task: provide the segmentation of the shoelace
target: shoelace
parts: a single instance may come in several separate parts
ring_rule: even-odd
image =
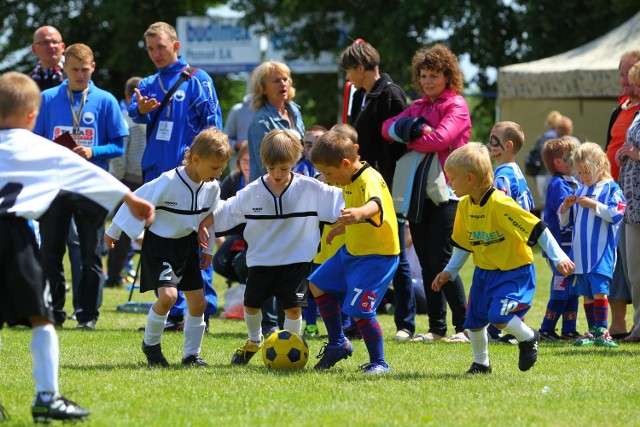
[[[328,344],[328,342],[324,342],[322,347],[319,352],[319,354],[315,357],[318,359],[322,358],[327,348]]]

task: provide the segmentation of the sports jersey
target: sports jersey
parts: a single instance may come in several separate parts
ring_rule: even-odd
[[[187,176],[184,166],[164,173],[156,179],[142,186],[133,193],[153,204],[156,210],[155,220],[148,229],[160,237],[177,239],[198,231],[199,226],[202,220],[215,209],[219,199],[219,187],[217,181],[196,183]],[[107,230],[107,234],[118,240],[122,231],[134,240],[143,231],[145,223],[132,216],[128,208],[122,206],[113,219],[111,227]]]
[[[477,267],[487,270],[512,270],[533,262],[533,253],[531,248],[537,241],[539,237],[547,226],[531,213],[525,211],[510,197],[493,188],[484,195],[479,204],[473,204],[469,196],[464,196],[459,202],[453,228],[452,237],[453,244],[468,252],[472,252],[474,263]]]
[[[611,179],[606,179],[591,186],[582,186],[575,190],[574,194],[578,197],[588,197],[597,201],[598,205],[596,209],[583,208],[577,203],[560,215],[560,226],[566,226],[573,225],[573,237],[570,255],[575,264],[574,274],[597,273],[612,278],[616,260],[616,249],[619,235],[620,223],[624,215],[626,204],[621,188]]]
[[[320,236],[320,222],[334,223],[340,215],[340,210],[344,205],[341,190],[309,177],[291,173],[290,183],[279,196],[274,196],[266,185],[263,177],[255,180],[237,192],[235,196],[221,202],[214,213],[214,225],[216,235],[224,235],[240,224],[246,224],[244,235],[248,247],[246,259],[248,267],[285,265],[302,262],[310,262],[317,253]]]
[[[515,162],[511,162],[500,165],[495,169],[494,176],[494,182],[493,186],[512,198],[526,211],[531,211],[534,206],[533,198],[527,184],[526,180],[519,167]]]
[[[199,70],[178,87],[165,107],[159,112],[155,110],[147,114],[139,114],[136,94],[128,108],[129,116],[137,123],[149,124],[156,113],[160,113],[154,129],[147,129],[149,135],[141,165],[147,182],[164,172],[179,166],[184,157],[185,150],[190,147],[196,135],[201,131],[211,126],[222,129],[222,116],[216,92],[211,78],[204,70]],[[188,65],[180,55],[176,62],[141,80],[138,87],[141,94],[149,98],[154,98],[161,103],[167,93],[179,78],[181,73]],[[160,131],[163,122],[170,123],[170,128],[164,124],[164,130]]]
[[[113,210],[129,189],[105,171],[94,165],[67,149],[24,129],[0,129],[0,216],[17,216],[29,219],[38,219],[49,207],[55,198],[67,192],[79,194],[103,207],[107,211]]]
[[[561,227],[558,214],[558,210],[566,197],[572,194],[579,184],[574,177],[558,174],[554,174],[551,178],[547,190],[545,201],[545,207],[542,218],[546,224],[555,239],[561,246],[565,253],[569,254],[571,246],[572,236],[572,227]]]
[[[398,233],[398,222],[389,190],[382,176],[371,165],[364,163],[361,169],[354,174],[352,182],[343,187],[343,191],[346,208],[363,207],[368,201],[374,201],[380,206],[380,212],[372,218],[345,227],[345,242],[348,253],[355,256],[368,255],[398,255],[400,251]]]
[[[69,82],[67,78],[61,85],[41,92],[42,103],[33,132],[48,139],[53,140],[67,131],[75,136],[76,143],[81,146],[91,147],[94,155],[88,161],[107,170],[107,160],[124,155],[124,145],[123,138],[130,134],[122,116],[120,107],[115,97],[108,92],[96,87],[90,80],[84,104],[82,104],[83,92],[72,91],[74,110],[79,111],[81,106],[79,125],[74,127],[74,119],[67,89]]]

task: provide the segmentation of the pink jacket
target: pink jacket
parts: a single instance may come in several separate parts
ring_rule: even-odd
[[[444,163],[451,152],[467,143],[470,137],[471,123],[468,105],[462,96],[458,95],[451,89],[445,89],[433,103],[427,96],[413,102],[400,114],[383,122],[382,129],[382,134],[385,139],[392,141],[388,131],[392,124],[397,120],[403,117],[412,117],[423,116],[428,122],[433,131],[409,143],[406,147],[421,152],[438,152],[438,157],[444,171]]]

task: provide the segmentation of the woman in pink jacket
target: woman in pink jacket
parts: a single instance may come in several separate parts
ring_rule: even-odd
[[[423,48],[417,51],[412,61],[412,70],[414,85],[425,95],[420,99],[412,102],[408,108],[399,115],[384,122],[382,128],[383,136],[390,141],[398,139],[392,126],[397,120],[412,117],[423,117],[427,124],[423,125],[421,134],[414,139],[404,141],[409,149],[424,153],[437,153],[437,158],[442,166],[452,151],[469,142],[471,124],[468,106],[461,95],[464,81],[455,55],[445,45],[437,44],[429,48]],[[450,259],[452,249],[450,239],[458,202],[453,192],[449,191],[451,199],[437,205],[426,196],[419,214],[410,223],[410,229],[418,258],[422,267],[423,281],[427,298],[427,312],[429,319],[429,329],[427,333],[418,335],[411,340],[421,342],[445,339],[447,333],[446,306],[447,301],[452,312],[452,321],[456,332],[451,341],[468,341],[463,333],[466,307],[466,299],[463,284],[459,277],[442,287],[442,292],[437,293],[431,290],[431,284],[437,273],[441,271]]]

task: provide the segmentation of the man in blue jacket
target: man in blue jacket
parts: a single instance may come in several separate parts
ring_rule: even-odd
[[[158,69],[157,73],[142,79],[128,108],[129,116],[137,123],[147,124],[147,143],[141,164],[145,184],[154,179],[164,172],[181,165],[186,150],[190,147],[195,136],[202,130],[212,126],[222,130],[222,115],[216,92],[211,77],[201,69],[193,71],[178,53],[180,47],[175,28],[170,24],[163,22],[157,22],[150,25],[144,34],[145,42],[149,57]],[[184,326],[184,315],[186,311],[186,302],[180,293],[175,305],[170,311],[166,326],[166,330],[182,330]],[[205,282],[204,290],[207,303],[205,318],[216,313],[217,307],[217,296],[212,285],[213,271],[211,267],[202,271]],[[165,97],[180,79],[183,73],[186,78],[177,87],[167,102],[162,106]]]

